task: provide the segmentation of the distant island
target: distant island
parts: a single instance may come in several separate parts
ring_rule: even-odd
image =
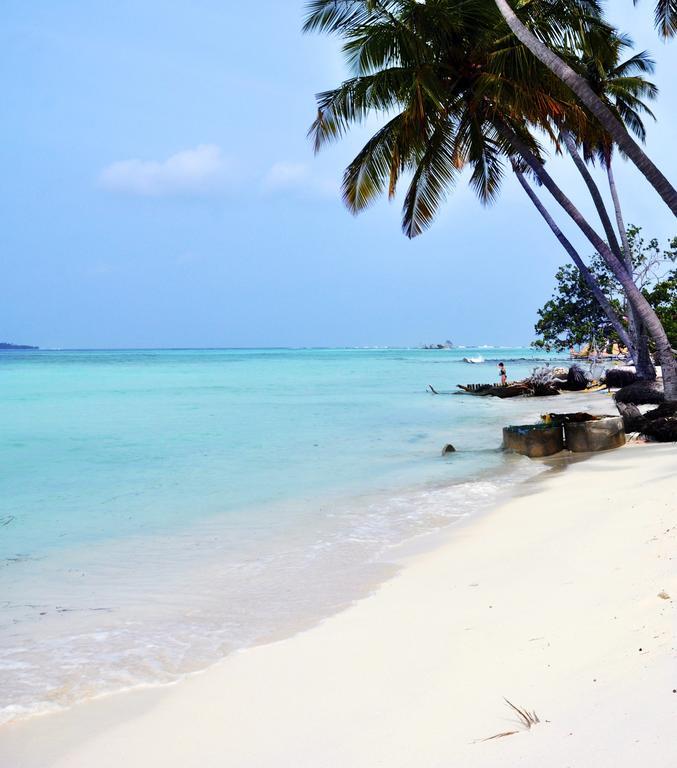
[[[36,350],[40,348],[36,346],[14,344],[6,342],[0,342],[0,350]]]
[[[449,339],[442,344],[439,343],[435,344],[425,344],[421,347],[424,349],[453,349],[456,347]]]

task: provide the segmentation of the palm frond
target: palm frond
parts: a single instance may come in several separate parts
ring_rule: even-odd
[[[308,136],[312,141],[315,153],[319,151],[324,144],[341,138],[352,125],[359,124],[372,112],[386,113],[396,109],[406,102],[413,87],[412,72],[402,68],[389,68],[364,77],[353,78],[346,81],[336,89],[319,93],[316,97],[318,108],[317,116],[308,131]]]
[[[659,0],[656,2],[654,19],[655,25],[661,35],[665,38],[671,38],[677,34],[677,0]]]
[[[410,116],[405,112],[397,115],[373,135],[345,170],[342,186],[342,193],[345,204],[351,212],[356,214],[370,205],[384,190],[388,185],[390,197],[394,195],[400,173],[406,166],[415,150],[416,141],[412,141],[407,129]]]
[[[436,125],[428,141],[425,151],[418,161],[417,165],[405,197],[403,208],[402,229],[407,237],[412,238],[417,236],[430,226],[439,207],[444,201],[450,189],[454,186],[458,170],[454,158],[454,127],[451,121],[442,121]]]

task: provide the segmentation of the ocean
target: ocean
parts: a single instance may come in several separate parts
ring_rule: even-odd
[[[445,392],[462,383],[497,381],[498,360],[504,360],[512,380],[545,363],[542,351],[487,348],[444,350],[392,349],[25,351],[0,351],[0,577],[2,581],[0,608],[0,722],[64,707],[84,698],[139,685],[168,682],[212,664],[230,652],[291,633],[343,608],[394,571],[388,555],[400,544],[488,508],[517,483],[539,472],[539,464],[501,451],[501,426],[537,418],[542,402],[429,394],[427,384]],[[483,355],[487,362],[470,366],[462,357]],[[442,445],[451,442],[458,451],[442,457]]]

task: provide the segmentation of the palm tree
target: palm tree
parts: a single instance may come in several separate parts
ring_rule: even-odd
[[[577,72],[522,22],[507,0],[494,0],[496,6],[515,36],[552,72],[573,91],[610,135],[615,143],[633,162],[670,208],[677,216],[677,191],[636,142],[632,138],[626,129],[604,102],[594,91],[587,80]],[[675,0],[660,0],[659,6],[667,11],[663,16],[674,24],[675,20]],[[594,10],[597,3],[590,3]]]
[[[583,53],[582,64],[592,88],[617,116],[640,140],[644,141],[646,134],[642,115],[654,116],[645,101],[656,98],[658,91],[656,86],[644,77],[653,72],[654,63],[645,51],[633,55],[625,61],[621,61],[623,51],[633,45],[629,37],[613,32],[607,45],[595,46],[583,37]],[[577,137],[583,149],[583,155],[587,161],[599,160],[606,173],[613,204],[616,224],[621,241],[622,250],[619,246],[605,208],[598,193],[591,189],[591,193],[604,227],[608,242],[616,254],[624,262],[629,273],[633,275],[633,260],[612,167],[614,148],[613,140],[595,120],[584,125],[584,133]],[[639,378],[655,379],[655,371],[649,354],[647,334],[630,304],[629,311],[631,332],[636,343],[637,353],[635,360]],[[582,162],[577,152],[577,145],[567,131],[563,137],[568,149],[589,187],[594,186],[591,176],[581,167]]]
[[[417,235],[430,225],[438,207],[466,164],[472,168],[470,183],[485,204],[496,198],[509,148],[490,117],[496,112],[513,115],[552,136],[552,115],[566,115],[573,126],[587,117],[575,103],[570,92],[510,35],[491,2],[468,7],[450,0],[438,0],[423,4],[410,0],[312,0],[304,29],[340,33],[345,39],[344,50],[355,75],[336,89],[318,94],[318,114],[309,132],[317,152],[326,142],[341,138],[348,129],[374,111],[389,117],[345,170],[343,185],[344,201],[354,214],[363,209],[387,188],[391,199],[401,175],[408,170],[414,173],[404,201],[403,228],[409,238]],[[530,136],[524,138],[540,157],[539,144]]]
[[[630,352],[634,358],[636,354],[634,343],[613,307],[575,248],[563,233],[529,184],[522,169],[517,163],[513,163],[513,169],[520,184],[531,201],[543,218],[555,236],[576,265],[595,298],[603,310],[618,335],[621,342]]]
[[[392,198],[401,174],[409,169],[413,175],[404,199],[403,228],[408,237],[416,236],[432,223],[436,211],[464,166],[472,167],[470,182],[482,200],[490,203],[497,195],[504,169],[504,160],[520,156],[595,246],[626,290],[631,302],[641,309],[662,359],[667,338],[655,314],[629,277],[623,265],[543,169],[540,146],[528,128],[540,128],[552,136],[552,115],[565,114],[569,125],[587,119],[561,82],[509,35],[504,34],[494,21],[470,17],[465,6],[442,0],[422,4],[409,0],[357,1],[313,0],[305,28],[337,32],[345,38],[344,48],[356,74],[339,88],[318,95],[318,115],[310,130],[316,148],[343,135],[349,127],[375,111],[389,115],[386,124],[376,132],[344,172],[343,200],[354,213],[366,208],[386,188]],[[672,356],[664,362],[666,392],[677,398],[677,374]],[[553,22],[547,16],[540,21],[544,26]]]
[[[674,37],[677,33],[677,4],[676,0],[657,0],[655,5],[654,20],[655,25],[662,37],[667,38]],[[635,6],[639,0],[633,0]]]
[[[577,208],[552,179],[545,169],[541,159],[536,157],[520,135],[504,125],[502,131],[515,150],[553,197],[596,249],[621,285],[640,321],[647,329],[656,344],[656,351],[662,366],[665,396],[669,400],[677,400],[677,366],[668,337],[657,315],[635,283],[625,265],[595,231],[585,219]]]

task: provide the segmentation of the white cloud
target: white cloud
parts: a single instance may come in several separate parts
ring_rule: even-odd
[[[264,177],[262,183],[263,189],[268,192],[283,191],[294,191],[308,193],[313,195],[338,197],[339,192],[337,183],[323,179],[316,178],[312,175],[308,164],[281,161],[273,164]]]
[[[275,162],[265,176],[263,182],[264,187],[269,190],[278,189],[285,189],[303,186],[307,183],[310,177],[308,166],[300,163],[280,162]]]
[[[216,145],[200,145],[194,148],[179,151],[162,161],[133,159],[114,162],[102,170],[98,181],[104,188],[115,191],[144,196],[161,196],[187,194],[209,194],[219,190],[228,179],[230,164],[224,156],[220,147]]]

